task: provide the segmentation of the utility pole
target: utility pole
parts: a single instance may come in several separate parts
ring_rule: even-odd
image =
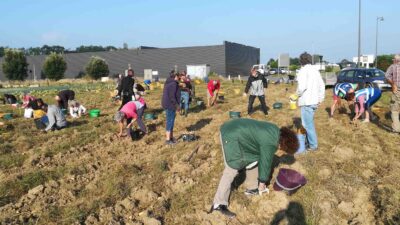
[[[375,68],[377,68],[378,62],[378,39],[379,27],[379,23],[380,21],[384,21],[384,17],[377,17],[376,22],[376,39],[375,58],[376,56],[375,61]]]
[[[360,67],[361,55],[361,0],[359,0],[359,17],[358,34],[358,53],[357,68]]]

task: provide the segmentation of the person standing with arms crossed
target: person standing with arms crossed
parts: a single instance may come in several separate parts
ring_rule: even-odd
[[[392,128],[392,132],[396,133],[400,133],[400,123],[399,119],[400,105],[400,93],[399,89],[400,85],[400,54],[396,54],[393,60],[393,63],[388,69],[385,76],[387,81],[391,85],[392,89],[391,108]]]

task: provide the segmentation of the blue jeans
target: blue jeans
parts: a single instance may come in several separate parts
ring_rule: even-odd
[[[310,148],[315,151],[318,147],[318,143],[317,136],[314,123],[314,115],[317,108],[317,105],[309,105],[307,106],[301,106],[301,114],[302,126],[305,128],[307,136],[308,146]]]
[[[185,91],[181,91],[181,104],[180,104],[182,109],[188,110],[189,108],[189,93]]]
[[[175,118],[176,116],[176,111],[174,110],[167,109],[165,110],[166,112],[166,131],[169,132],[173,131]]]

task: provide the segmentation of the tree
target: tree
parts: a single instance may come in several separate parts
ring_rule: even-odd
[[[2,67],[7,79],[12,80],[24,80],[28,75],[28,64],[25,56],[23,52],[16,50],[10,49],[6,49],[5,52],[4,63],[3,61]]]
[[[0,57],[3,57],[5,53],[5,48],[4,47],[0,47]]]
[[[391,64],[393,63],[392,59],[394,58],[394,55],[381,55],[377,57],[378,61],[377,68],[383,71],[386,71]]]
[[[272,68],[278,68],[278,61],[271,58],[268,62],[267,65],[271,66],[269,67]]]
[[[290,65],[289,68],[290,71],[295,71],[301,67],[297,65]]]
[[[290,65],[293,65],[300,66],[300,63],[299,58],[290,58]]]
[[[103,59],[99,57],[95,56],[92,56],[89,61],[86,67],[86,72],[90,77],[94,79],[98,79],[102,77],[110,75],[109,74],[109,68],[107,62]]]
[[[58,54],[54,52],[53,52],[48,56],[46,58],[43,67],[43,71],[47,79],[58,80],[62,79],[67,68],[67,64],[65,60],[61,54]]]
[[[305,52],[301,54],[299,58],[300,64],[302,65],[311,64],[312,62],[312,57],[309,53]]]

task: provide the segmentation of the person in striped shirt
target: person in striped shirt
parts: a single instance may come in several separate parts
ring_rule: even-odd
[[[331,107],[330,114],[330,118],[332,118],[337,104],[341,105],[341,99],[345,99],[347,93],[352,93],[356,90],[357,86],[357,84],[345,83],[337,83],[334,88],[333,91],[333,103]]]
[[[372,106],[374,104],[379,100],[381,96],[381,92],[379,88],[372,88],[368,87],[370,88],[365,88],[355,92],[356,93],[348,93],[346,97],[348,101],[355,103],[355,112],[356,114],[354,118],[353,117],[353,122],[357,120],[361,117],[364,112],[365,112],[365,120],[362,122],[366,123],[370,122],[370,115],[369,110]]]

